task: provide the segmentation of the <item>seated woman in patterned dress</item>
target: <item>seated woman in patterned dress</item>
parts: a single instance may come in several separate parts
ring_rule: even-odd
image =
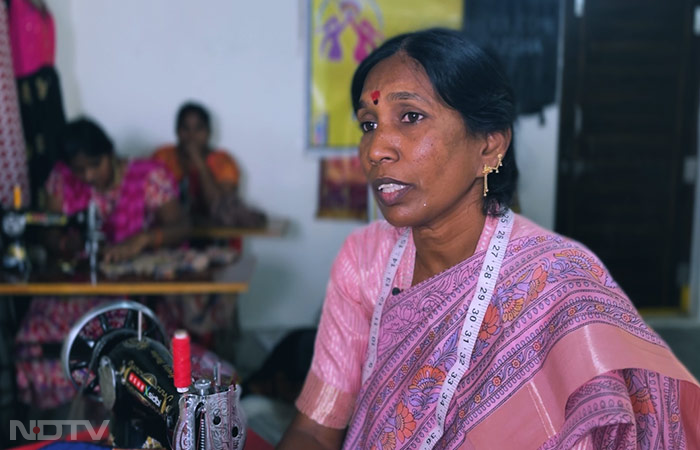
[[[538,226],[508,209],[518,177],[512,142],[515,109],[512,89],[495,60],[457,31],[435,29],[397,36],[384,43],[358,66],[352,84],[352,102],[363,133],[358,152],[370,186],[386,220],[373,223],[349,235],[333,265],[311,367],[297,405],[299,412],[280,445],[279,449],[573,449],[700,449],[700,385],[642,318],[597,257],[583,245]]]
[[[218,225],[244,227],[259,227],[265,224],[265,214],[247,206],[242,200],[239,191],[240,171],[236,162],[229,152],[211,145],[211,119],[209,111],[200,103],[188,102],[179,107],[175,120],[176,144],[160,146],[151,157],[169,168],[179,185],[181,204],[194,223],[201,222]],[[238,319],[236,315],[237,296],[231,294],[199,295],[167,297],[175,308],[183,311],[182,316],[187,318],[188,328],[195,333],[193,337],[209,347],[215,347],[230,354],[230,339],[235,338],[238,331]],[[235,238],[228,241],[229,246],[238,250],[242,250],[242,239]]]
[[[188,222],[179,204],[177,185],[168,170],[159,163],[146,159],[124,159],[117,156],[111,140],[98,124],[89,119],[84,118],[68,123],[62,135],[60,158],[47,180],[48,204],[51,211],[72,214],[87,208],[90,201],[96,202],[103,225],[106,244],[103,253],[104,261],[118,261],[131,258],[146,250],[180,243],[188,233]],[[18,384],[20,400],[41,408],[55,407],[70,400],[75,393],[73,387],[61,371],[55,350],[60,348],[61,342],[77,319],[90,309],[109,300],[102,298],[80,298],[67,299],[53,298],[34,298],[21,325],[16,339],[18,354]],[[83,245],[78,235],[63,233],[50,239],[55,250],[68,255],[79,251]]]

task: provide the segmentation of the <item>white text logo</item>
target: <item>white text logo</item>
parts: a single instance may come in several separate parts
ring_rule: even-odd
[[[68,437],[73,440],[77,439],[79,431],[79,427],[85,429],[93,440],[97,440],[103,437],[109,426],[109,420],[104,420],[101,426],[96,430],[89,420],[29,420],[29,429],[25,428],[24,424],[18,420],[10,420],[10,440],[17,440],[17,430],[19,430],[23,438],[27,440],[55,440],[63,438],[63,433],[64,427],[68,426],[70,430]]]

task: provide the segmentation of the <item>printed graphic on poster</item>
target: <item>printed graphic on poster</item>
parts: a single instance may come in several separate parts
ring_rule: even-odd
[[[369,53],[386,39],[401,33],[437,26],[459,29],[462,25],[463,0],[444,0],[429,2],[422,0],[310,0],[310,55],[307,145],[312,150],[339,150],[356,148],[360,138],[359,128],[355,121],[349,94],[352,76],[356,67]]]

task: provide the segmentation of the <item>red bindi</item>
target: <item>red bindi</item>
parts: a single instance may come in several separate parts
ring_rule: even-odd
[[[375,106],[376,104],[377,106],[380,95],[380,91],[376,90],[370,93],[371,97],[371,98]]]

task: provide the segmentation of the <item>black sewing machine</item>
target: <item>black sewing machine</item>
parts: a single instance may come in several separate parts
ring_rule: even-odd
[[[102,238],[101,227],[101,222],[96,204],[91,201],[87,209],[69,216],[65,214],[24,211],[16,203],[14,209],[0,211],[3,253],[2,258],[2,268],[3,276],[10,281],[27,281],[31,272],[32,264],[25,239],[27,228],[31,226],[52,227],[78,227],[85,241],[85,255],[89,259],[92,281],[96,283],[97,263],[97,256],[99,248],[99,243]]]
[[[173,342],[173,347],[187,352],[173,356],[166,346],[165,334],[161,325],[151,310],[139,303],[128,301],[119,301],[91,310],[75,324],[64,342],[61,354],[62,368],[81,394],[100,400],[111,413],[110,428],[115,446],[141,449],[144,445],[168,447],[175,450],[206,449],[234,450],[243,448],[246,436],[245,419],[239,406],[240,388],[234,384],[222,384],[218,370],[214,371],[213,379],[200,378],[194,381],[189,373],[184,373],[189,367],[189,339],[186,344]],[[173,359],[180,365],[173,366]],[[187,367],[181,368],[183,360]]]

